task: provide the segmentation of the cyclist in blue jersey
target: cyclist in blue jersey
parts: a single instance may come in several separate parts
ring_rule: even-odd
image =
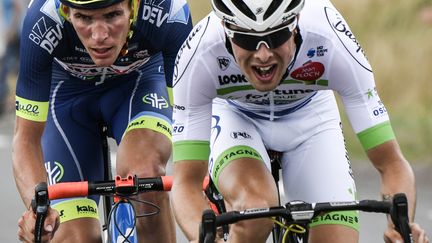
[[[267,208],[278,204],[278,192],[272,176],[268,149],[282,152],[282,179],[287,200],[300,200],[308,202],[356,201],[357,196],[354,178],[345,146],[337,104],[333,93],[339,94],[352,126],[371,161],[381,175],[381,194],[386,197],[401,192],[408,194],[410,221],[413,222],[415,211],[415,178],[409,162],[403,157],[391,126],[387,111],[378,94],[372,70],[361,48],[344,19],[329,0],[212,0],[213,12],[197,23],[179,54],[174,73],[173,88],[174,99],[173,126],[173,141],[174,181],[172,191],[172,203],[177,221],[189,240],[196,242],[202,213],[208,205],[201,192],[202,180],[209,173],[215,185],[223,197],[229,211],[255,208]],[[359,220],[357,211],[331,212],[316,217],[310,225],[310,242],[359,242]],[[229,242],[265,242],[273,226],[271,219],[238,222],[230,227]],[[387,243],[402,240],[390,223],[384,237]],[[428,242],[424,231],[414,222],[412,226],[416,242]]]
[[[135,174],[141,177],[151,177],[164,175],[167,161],[171,153],[171,125],[172,107],[170,101],[171,78],[176,55],[192,27],[189,8],[185,0],[151,1],[129,0],[39,0],[31,2],[25,18],[21,38],[20,70],[16,90],[16,125],[13,143],[13,166],[16,183],[24,204],[29,208],[34,195],[34,187],[37,183],[47,181],[51,184],[61,182],[86,180],[93,181],[103,180],[103,162],[101,126],[107,127],[107,132],[118,144],[116,171],[119,175]],[[101,242],[100,226],[96,209],[99,198],[75,198],[70,200],[53,201],[44,226],[43,241],[86,242]],[[168,193],[145,193],[139,198],[159,206],[161,210],[158,215],[137,219],[138,237],[146,242],[175,242],[175,229],[170,210]],[[34,216],[30,208],[19,220],[18,238],[24,242],[33,242]],[[154,208],[137,204],[137,215]]]

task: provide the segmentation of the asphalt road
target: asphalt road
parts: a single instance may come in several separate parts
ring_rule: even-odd
[[[11,243],[18,242],[16,235],[17,229],[17,221],[24,209],[23,205],[16,190],[12,172],[11,146],[14,120],[13,114],[8,114],[0,118],[0,187],[2,195],[0,201],[0,242]],[[432,185],[432,166],[419,163],[415,163],[414,169],[417,179],[418,200],[417,205],[416,221],[427,231],[430,237],[432,234],[432,190],[430,189]],[[353,167],[354,173],[357,179],[357,188],[360,199],[379,199],[379,178],[377,173],[368,162],[353,162]],[[361,213],[362,225],[361,223],[360,243],[366,243],[383,242],[382,237],[382,233],[386,225],[386,220],[384,215]],[[177,238],[179,243],[187,242],[181,232],[177,229]]]

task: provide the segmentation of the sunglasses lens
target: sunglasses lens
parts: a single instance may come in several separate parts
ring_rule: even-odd
[[[251,35],[246,33],[238,32],[234,32],[232,37],[232,41],[237,45],[242,48],[251,51],[258,50],[260,42],[265,42],[267,46],[271,49],[277,48],[287,41],[292,35],[292,32],[288,28],[284,28],[280,30],[263,36]]]
[[[252,51],[258,50],[259,46],[264,42],[268,48],[272,49],[277,48],[290,39],[292,32],[298,24],[297,19],[294,15],[293,17],[284,23],[284,25],[278,28],[274,28],[264,32],[256,32],[244,31],[238,30],[232,27],[230,23],[225,23],[225,31],[228,37],[237,45],[242,48],[247,50]]]
[[[258,50],[260,42],[265,42],[270,49],[276,48],[280,46],[284,43],[292,36],[292,32],[287,28],[285,28],[270,34],[262,36],[250,35],[243,33],[235,32],[232,38],[232,40],[235,44],[244,49],[251,51]]]

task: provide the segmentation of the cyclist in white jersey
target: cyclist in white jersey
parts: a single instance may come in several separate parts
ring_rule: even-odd
[[[391,127],[386,109],[378,95],[372,71],[362,49],[341,15],[329,1],[299,0],[286,1],[278,0],[252,1],[212,0],[213,12],[199,22],[194,28],[178,54],[173,78],[174,110],[173,123],[174,161],[174,183],[172,193],[172,201],[177,221],[190,241],[196,242],[201,213],[207,206],[201,191],[202,178],[209,172],[213,181],[225,200],[229,209],[237,210],[278,205],[277,190],[271,174],[267,149],[283,152],[282,164],[284,189],[288,200],[321,201],[347,201],[356,199],[356,188],[342,133],[341,122],[333,91],[339,93],[352,126],[374,166],[379,171],[382,181],[381,192],[384,197],[391,197],[394,193],[403,192],[408,195],[410,207],[410,220],[413,221],[415,205],[415,179],[409,163],[403,156]],[[311,224],[310,242],[358,242],[358,212],[345,212],[329,214],[318,218]],[[266,218],[234,224],[230,230],[230,242],[264,242],[272,228],[272,222]],[[384,235],[387,242],[395,242],[402,238],[390,225]],[[412,223],[415,238],[427,243],[424,231],[417,224]]]

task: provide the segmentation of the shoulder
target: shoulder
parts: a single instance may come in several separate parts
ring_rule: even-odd
[[[338,19],[343,20],[342,16],[329,0],[321,0],[319,1],[305,1],[305,5],[299,16],[299,25],[302,31],[307,31],[307,33],[310,33],[328,38],[334,37],[335,31],[334,33],[335,23]]]
[[[52,24],[58,24],[62,26],[65,20],[59,13],[58,8],[59,10],[60,2],[57,0],[32,0],[29,4],[28,8],[26,12],[26,18],[31,21],[35,21],[36,22],[41,20],[45,23]]]
[[[343,56],[367,70],[371,71],[370,65],[360,44],[342,15],[330,1],[326,0],[315,1],[306,1],[305,6],[300,15],[299,25],[302,34],[305,47],[313,48],[315,47],[322,46],[334,54]]]
[[[39,47],[38,49],[47,51],[51,55],[54,50],[62,42],[67,38],[64,35],[64,29],[65,19],[58,13],[59,4],[59,0],[33,0],[29,5],[24,21],[21,35],[23,40],[23,44],[27,46],[26,48]]]
[[[190,19],[190,10],[186,0],[156,0],[154,1],[141,1],[140,8],[138,15],[138,21],[142,21],[158,27],[162,26],[163,24],[178,23],[188,24],[191,20]]]
[[[192,24],[190,11],[186,1],[184,0],[170,0],[166,1],[160,0],[154,1],[142,1],[138,13],[135,32],[140,36],[140,45],[144,45],[151,46],[155,49],[159,50],[163,49],[168,50],[177,50],[192,28]]]
[[[180,79],[185,70],[193,66],[199,66],[203,68],[210,66],[213,63],[217,62],[217,57],[229,55],[225,46],[225,35],[221,21],[217,16],[212,13],[210,13],[195,25],[191,32],[189,34],[179,51],[175,62],[176,66],[174,73],[174,79]]]
[[[210,49],[216,48],[215,51],[217,52],[221,50],[215,47],[225,46],[225,36],[222,23],[220,19],[212,12],[198,22],[190,33],[187,39],[185,45],[191,43],[190,46],[196,47],[197,51],[201,51],[206,54]]]

